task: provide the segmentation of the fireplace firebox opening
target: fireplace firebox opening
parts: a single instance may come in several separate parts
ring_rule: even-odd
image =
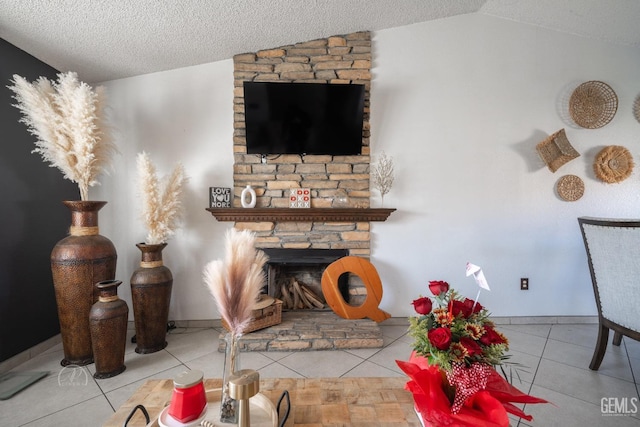
[[[348,249],[321,249],[266,248],[262,249],[269,258],[265,266],[267,279],[267,286],[266,293],[270,296],[283,300],[283,309],[293,310],[298,309],[309,309],[324,310],[329,309],[323,297],[321,283],[322,274],[328,265],[341,258],[349,255]],[[346,302],[350,304],[353,302],[350,293],[350,274],[342,274],[338,280],[338,288],[341,295]]]

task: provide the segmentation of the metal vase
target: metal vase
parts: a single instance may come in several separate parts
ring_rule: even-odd
[[[171,271],[163,265],[162,250],[166,247],[167,243],[157,244],[148,244],[140,243],[136,245],[141,251],[141,257],[140,267],[133,272],[131,279],[131,288],[136,334],[136,352],[144,354],[156,352],[163,349],[167,346],[166,337],[169,310],[173,279]]]
[[[100,281],[95,286],[99,292],[99,299],[92,307],[89,314],[92,345],[95,364],[95,371],[94,378],[101,379],[113,377],[123,372],[126,368],[124,363],[128,317],[129,310],[126,302],[120,299],[117,294],[117,288],[122,282],[118,280]]]
[[[50,259],[64,354],[61,366],[74,365],[83,366],[93,362],[93,355],[89,323],[89,314],[91,307],[99,298],[94,284],[101,281],[114,279],[116,270],[117,254],[113,243],[107,238],[99,234],[98,221],[98,211],[108,202],[100,201],[64,201],[65,206],[71,211],[70,235],[58,242],[53,248]]]

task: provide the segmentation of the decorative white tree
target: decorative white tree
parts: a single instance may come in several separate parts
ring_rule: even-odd
[[[373,186],[375,188],[381,193],[381,203],[384,207],[384,197],[390,190],[394,181],[394,166],[392,157],[388,157],[384,151],[380,155],[378,161],[372,166],[371,175]]]

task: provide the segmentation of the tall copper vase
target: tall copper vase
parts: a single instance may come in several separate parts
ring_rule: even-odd
[[[108,202],[100,201],[63,201],[71,213],[70,235],[57,243],[51,252],[51,265],[64,354],[61,365],[66,366],[71,364],[82,366],[93,362],[93,356],[89,324],[89,311],[98,298],[94,283],[115,278],[117,255],[115,247],[110,240],[99,234],[98,221],[98,211]]]
[[[126,302],[120,299],[117,294],[117,288],[122,282],[118,280],[99,281],[95,286],[98,290],[99,294],[98,302],[94,303],[89,314],[92,345],[95,364],[94,378],[101,379],[113,377],[123,372],[126,368],[124,363],[128,317],[129,310]]]
[[[139,268],[134,271],[131,278],[131,288],[136,334],[136,352],[145,354],[159,351],[167,346],[166,336],[170,302],[173,279],[171,271],[163,265],[162,250],[166,247],[166,243],[151,245],[140,243],[136,245],[142,252],[142,257]]]

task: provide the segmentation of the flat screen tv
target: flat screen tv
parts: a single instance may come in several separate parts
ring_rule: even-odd
[[[362,151],[362,132],[364,108],[364,84],[346,84],[263,82],[244,82],[244,94],[247,153],[264,155],[273,154],[328,155],[359,155]]]

